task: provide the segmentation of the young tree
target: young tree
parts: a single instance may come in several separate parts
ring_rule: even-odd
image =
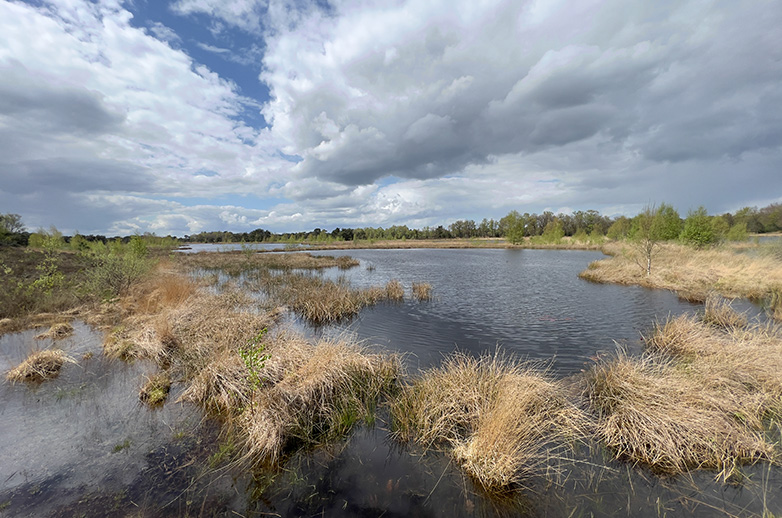
[[[25,228],[24,224],[22,223],[21,216],[18,214],[6,213],[8,214],[0,214],[0,234],[6,233],[11,234],[23,232]]]
[[[661,233],[660,214],[654,205],[646,205],[643,211],[634,218],[632,223],[631,242],[634,248],[640,254],[635,259],[638,265],[646,271],[647,276],[651,275],[652,260],[658,249],[662,240]]]

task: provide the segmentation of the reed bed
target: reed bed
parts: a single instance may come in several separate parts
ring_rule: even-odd
[[[628,285],[632,284],[675,291],[688,300],[704,302],[711,293],[717,293],[729,298],[744,297],[756,300],[767,300],[782,284],[782,260],[771,254],[753,253],[745,248],[726,245],[720,247],[700,250],[682,245],[667,243],[662,245],[652,261],[651,275],[647,275],[645,269],[640,268],[634,259],[634,250],[625,243],[619,242],[603,246],[602,250],[613,257],[590,263],[587,269],[579,274],[584,279],[596,282],[608,282]]]
[[[335,267],[342,269],[349,269],[359,265],[359,261],[348,256],[318,256],[303,252],[273,253],[232,251],[234,252],[200,252],[192,254],[181,254],[177,258],[177,262],[191,269],[218,269],[235,276],[247,270],[257,269],[292,270],[316,270]]]
[[[391,407],[395,438],[404,441],[414,441],[426,449],[434,448],[449,451],[465,470],[489,491],[503,491],[514,485],[522,484],[528,477],[551,467],[551,462],[560,457],[564,446],[583,435],[587,424],[584,414],[568,401],[561,385],[530,364],[516,362],[499,354],[484,355],[477,359],[462,353],[455,353],[443,361],[442,367],[431,369],[405,385]]]
[[[355,289],[343,280],[334,281],[315,276],[296,273],[287,273],[276,275],[262,273],[255,276],[254,288],[268,294],[277,304],[287,306],[307,320],[315,324],[328,323],[356,315],[362,308],[375,304],[387,297],[386,292],[379,288]]]
[[[7,380],[13,382],[40,382],[57,377],[62,367],[66,362],[71,363],[77,363],[73,359],[66,355],[62,350],[56,349],[48,349],[34,352],[27,357],[23,362],[9,371],[6,376]]]

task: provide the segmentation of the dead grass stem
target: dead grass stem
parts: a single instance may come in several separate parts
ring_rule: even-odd
[[[386,285],[386,298],[389,300],[398,302],[404,300],[404,288],[401,282],[396,279],[391,279]]]

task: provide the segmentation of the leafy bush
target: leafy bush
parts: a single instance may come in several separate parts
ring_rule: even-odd
[[[715,236],[714,227],[704,207],[700,206],[698,209],[689,212],[684,224],[684,227],[681,234],[681,239],[686,243],[694,246],[700,248],[710,245],[716,242],[717,236]]]

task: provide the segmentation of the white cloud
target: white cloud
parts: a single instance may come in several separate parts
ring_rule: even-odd
[[[279,157],[273,135],[267,130],[258,131],[244,124],[239,116],[244,108],[258,103],[238,96],[234,85],[157,38],[129,25],[131,15],[115,2],[49,2],[38,8],[26,4],[0,2],[0,147],[0,166],[5,172],[3,191],[57,190],[63,195],[69,192],[109,192],[198,197],[247,193],[249,184],[261,196],[269,184],[285,172],[290,163]],[[203,171],[215,172],[210,176],[199,175]]]
[[[29,226],[66,221],[83,231],[142,229],[183,234],[222,228],[292,230],[320,227],[404,224],[435,225],[461,218],[499,217],[511,209],[538,212],[548,207],[634,211],[649,200],[673,202],[680,211],[702,203],[715,212],[780,198],[768,188],[777,184],[782,157],[782,11],[765,2],[629,1],[400,0],[334,1],[327,6],[286,0],[178,0],[172,9],[232,43],[196,42],[200,47],[228,61],[256,66],[272,97],[269,102],[240,96],[234,82],[195,62],[178,47],[186,37],[157,22],[140,20],[145,29],[134,28],[121,1],[50,0],[37,6],[0,0],[0,206],[23,214]],[[259,130],[241,121],[244,111],[260,109],[271,127]],[[277,204],[265,209],[240,207],[239,199],[266,198]],[[191,206],[193,198],[232,200]]]
[[[778,152],[782,139],[782,37],[776,28],[782,23],[782,12],[752,1],[721,4],[686,2],[536,2],[451,0],[439,2],[336,2],[331,12],[287,10],[274,3],[268,9],[272,20],[263,76],[275,98],[263,111],[277,133],[289,143],[287,151],[305,158],[294,170],[301,178],[310,176],[351,185],[371,184],[382,177],[433,179],[466,172],[472,165],[489,164],[493,156],[521,154],[548,162],[569,151],[587,154],[593,170],[572,163],[562,174],[595,174],[617,167],[606,156],[622,163],[621,179],[630,184],[641,170],[674,162],[692,162],[682,173],[693,177],[702,174],[696,161],[715,162],[732,157],[740,168],[748,170],[747,154],[764,148]],[[591,152],[577,145],[587,142]]]

